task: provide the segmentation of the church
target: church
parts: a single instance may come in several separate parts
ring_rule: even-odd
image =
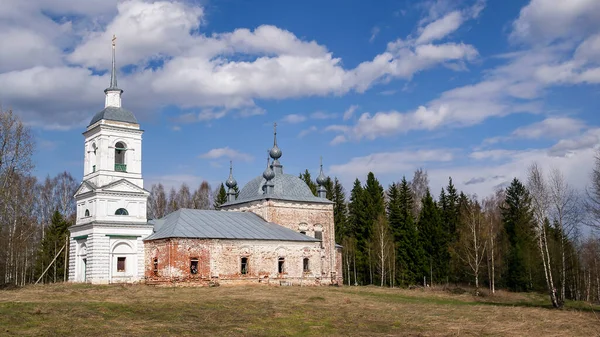
[[[285,173],[280,160],[284,152],[278,147],[276,129],[264,172],[250,181],[236,193],[237,185],[231,165],[225,184],[228,188],[227,201],[217,210],[180,209],[160,219],[147,219],[147,201],[149,193],[144,187],[142,173],[142,131],[134,114],[121,106],[123,90],[117,87],[117,71],[115,61],[115,41],[113,37],[111,78],[109,87],[105,91],[105,108],[94,115],[84,133],[84,167],[83,180],[75,194],[77,208],[76,223],[70,227],[69,266],[69,281],[98,284],[127,283],[203,285],[258,283],[280,285],[342,285],[342,264],[341,247],[335,243],[333,203],[327,199],[324,186],[326,179],[321,168],[317,181],[319,187],[317,196],[313,195],[307,184],[296,176]]]

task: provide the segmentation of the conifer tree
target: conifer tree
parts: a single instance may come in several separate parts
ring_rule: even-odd
[[[447,252],[445,245],[445,235],[441,217],[438,208],[428,189],[423,199],[421,212],[419,218],[419,236],[424,252],[424,264],[426,271],[426,275],[428,275],[429,283],[433,283],[435,281],[439,282],[443,271],[446,267],[447,261],[443,258]]]
[[[527,258],[533,246],[533,236],[531,230],[531,223],[532,219],[531,208],[531,200],[528,192],[524,185],[515,177],[506,191],[505,205],[501,207],[501,210],[504,228],[508,242],[508,254],[506,260],[507,265],[505,279],[506,284],[509,289],[515,291],[526,291],[531,289],[531,285],[529,271],[531,266]]]
[[[413,284],[418,281],[422,276],[422,264],[423,252],[419,240],[414,219],[412,213],[414,208],[410,186],[404,176],[400,184],[393,184],[389,187],[387,192],[388,200],[387,214],[389,223],[393,233],[396,246],[396,260],[399,271],[399,280],[400,284]]]
[[[333,184],[333,195],[332,200],[334,204],[334,223],[336,242],[339,243],[343,242],[343,238],[348,235],[347,223],[348,211],[345,198],[345,191],[341,183],[335,177]]]
[[[66,247],[61,251],[64,245],[65,246],[68,235],[69,222],[65,220],[58,210],[55,210],[52,217],[51,224],[46,228],[45,235],[41,243],[40,248],[38,262],[38,267],[37,271],[38,277],[42,275],[44,267],[48,267],[54,258],[58,255],[54,262],[43,277],[43,283],[52,282],[63,281],[66,272],[65,268],[69,268],[65,264],[65,254],[68,254],[68,247]],[[61,252],[59,256],[57,252]]]
[[[365,196],[366,192],[363,188],[360,181],[356,179],[351,192],[350,201],[348,208],[350,236],[354,238],[355,245],[354,258],[355,262],[354,262],[357,273],[356,277],[358,284],[365,284],[368,280],[368,256],[367,251],[368,235],[368,228],[366,228],[367,220],[367,214],[365,200]]]
[[[334,195],[334,181],[329,177],[327,177],[324,185],[326,192],[326,198],[331,201],[333,201]]]
[[[307,168],[304,173],[300,173],[299,176],[299,178],[305,182],[310,189],[313,194],[313,195],[317,196],[317,187],[318,187],[315,181],[312,180],[310,172],[309,172]]]
[[[221,183],[217,193],[215,193],[213,208],[218,210],[220,206],[226,202],[227,202],[227,194],[223,183]]]

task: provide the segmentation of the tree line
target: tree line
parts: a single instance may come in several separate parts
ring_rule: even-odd
[[[535,291],[547,293],[554,307],[561,307],[565,300],[600,301],[600,241],[589,228],[600,229],[600,151],[592,173],[589,189],[578,191],[568,184],[560,170],[554,168],[546,174],[536,162],[529,166],[525,182],[515,178],[509,185],[482,199],[475,195],[468,195],[457,190],[451,177],[435,198],[430,189],[426,170],[418,169],[410,181],[404,177],[384,188],[372,172],[368,174],[364,183],[356,178],[347,199],[345,190],[336,177],[326,183],[327,197],[334,202],[335,240],[343,246],[343,270],[345,283],[349,285],[370,285],[411,287],[468,284],[478,289],[485,286],[493,293],[500,288],[516,291]],[[299,175],[316,195],[316,184],[307,170]]]
[[[476,288],[487,287],[492,293],[501,288],[513,291],[540,291],[548,293],[553,304],[558,307],[566,300],[600,301],[600,240],[588,228],[600,229],[600,152],[594,165],[588,190],[578,191],[569,185],[560,171],[555,169],[546,172],[537,164],[532,164],[524,181],[515,178],[509,185],[482,199],[456,190],[451,177],[436,197],[430,189],[427,172],[422,169],[416,170],[411,180],[404,177],[384,188],[372,172],[363,181],[355,179],[349,194],[337,178],[328,178],[325,185],[327,198],[333,202],[336,242],[343,246],[343,277],[347,285],[374,285],[396,287],[417,287],[439,285],[470,284]],[[0,111],[0,284],[22,285],[37,282],[55,282],[67,280],[68,228],[75,223],[75,202],[73,196],[78,184],[67,171],[41,181],[32,176],[34,143],[30,130],[10,111]],[[226,201],[225,187],[221,183],[215,190],[204,180],[195,191],[184,184],[167,192],[162,184],[152,185],[148,202],[148,219],[160,218],[180,208],[217,209]],[[317,185],[307,170],[299,175],[316,196]]]
[[[31,175],[34,165],[31,159],[35,146],[31,131],[10,111],[0,111],[0,284],[22,285],[36,282],[44,270],[48,269],[44,278],[40,282],[53,282],[66,280],[66,263],[67,251],[65,246],[68,235],[67,228],[75,222],[75,202],[73,198],[77,185],[75,179],[66,171],[54,177],[47,177],[42,181]],[[54,258],[55,262],[49,269],[50,263]]]

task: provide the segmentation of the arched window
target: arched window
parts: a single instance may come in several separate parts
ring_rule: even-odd
[[[115,145],[115,171],[124,172],[126,172],[125,155],[126,149],[127,151],[126,145],[122,142],[117,142]]]
[[[86,209],[84,215],[85,217],[89,217],[90,215],[89,209]]]
[[[96,163],[97,147],[95,143],[93,143],[92,146],[92,151],[91,158],[90,162],[92,166],[92,172],[93,174],[96,170]]]
[[[129,215],[127,210],[124,208],[120,208],[116,210],[115,215]]]

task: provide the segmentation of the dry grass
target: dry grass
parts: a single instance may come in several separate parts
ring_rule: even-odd
[[[287,336],[292,335],[315,336],[329,335],[346,336],[375,336],[408,335],[431,336],[445,335],[557,336],[598,336],[600,332],[600,307],[592,307],[588,304],[569,303],[568,308],[561,310],[550,309],[546,300],[539,295],[502,293],[494,296],[474,297],[470,293],[452,294],[446,291],[423,290],[383,289],[372,287],[315,288],[254,286],[206,288],[157,288],[143,285],[129,286],[52,285],[48,286],[32,286],[21,289],[0,291],[0,335],[71,336],[93,336],[180,335]]]

